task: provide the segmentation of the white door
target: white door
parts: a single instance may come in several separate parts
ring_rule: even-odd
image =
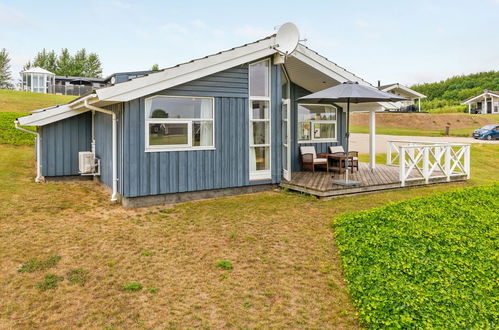
[[[282,136],[282,154],[283,174],[284,179],[290,181],[291,179],[291,142],[290,117],[290,106],[291,104],[290,99],[283,99],[282,102],[281,117],[282,115],[282,130],[281,128]]]

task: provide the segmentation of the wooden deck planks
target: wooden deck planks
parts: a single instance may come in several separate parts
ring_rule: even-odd
[[[336,172],[316,171],[318,172],[293,172],[291,181],[282,181],[281,186],[289,189],[308,193],[322,197],[328,197],[346,194],[358,193],[388,189],[401,188],[399,177],[399,170],[398,166],[392,166],[377,164],[374,171],[369,170],[369,164],[360,162],[359,165],[359,170],[349,174],[349,179],[353,181],[359,181],[361,186],[345,186],[333,184],[333,180],[345,180],[345,173],[340,174]],[[407,181],[407,186],[420,185],[425,185],[424,181],[420,180]],[[444,178],[437,178],[436,180],[432,180],[431,183],[447,182]],[[460,181],[465,179],[465,177],[454,177],[450,181]],[[418,172],[410,176],[410,178],[416,179],[421,177]]]

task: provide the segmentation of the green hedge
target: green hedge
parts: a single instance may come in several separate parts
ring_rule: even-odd
[[[464,189],[396,203],[364,212],[344,214],[334,222],[334,226],[350,294],[359,311],[362,322],[368,327],[373,328],[494,328],[499,320],[498,302],[499,292],[498,285],[499,185]]]
[[[23,113],[15,112],[0,112],[0,144],[23,145],[33,145],[35,140],[34,135],[15,129],[14,124],[14,120],[19,117],[24,115]],[[34,130],[34,128],[29,127],[28,129]]]

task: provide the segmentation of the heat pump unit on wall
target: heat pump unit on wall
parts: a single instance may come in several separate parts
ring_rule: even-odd
[[[96,171],[96,160],[93,153],[91,152],[86,151],[84,152],[79,152],[79,172],[82,174],[94,174]]]

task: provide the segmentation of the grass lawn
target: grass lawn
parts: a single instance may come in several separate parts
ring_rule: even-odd
[[[376,134],[389,135],[419,136],[445,136],[445,131],[443,130],[413,129],[409,128],[380,127],[376,127]],[[450,129],[449,136],[470,137],[473,131],[479,127],[473,127],[471,128],[466,128]],[[353,133],[360,133],[369,134],[369,127],[365,126],[352,125],[350,131]]]
[[[497,284],[497,239],[499,232],[497,212],[499,208],[499,185],[468,188],[400,202],[367,211],[343,214],[334,224],[350,293],[360,313],[361,321],[370,328],[475,328],[479,329],[494,328],[499,318],[497,306],[498,289]]]
[[[495,114],[473,115],[461,113],[427,114],[423,113],[377,113],[376,118],[377,125],[376,130],[377,134],[391,135],[426,136],[444,136],[446,126],[450,127],[450,136],[469,137],[474,130],[490,123],[499,123],[499,114]],[[365,113],[352,113],[351,132],[356,133],[369,133],[369,116]]]
[[[23,116],[34,110],[51,106],[58,104],[64,104],[76,98],[75,96],[34,93],[29,92],[8,90],[0,89],[0,144],[25,145],[34,145],[34,135],[16,130],[13,123],[16,118]],[[34,128],[25,127],[33,130]]]
[[[3,288],[0,303],[0,328],[125,327],[194,327],[355,328],[361,325],[346,288],[339,256],[330,224],[332,219],[347,211],[360,211],[402,200],[482,183],[481,179],[499,178],[499,169],[493,166],[487,173],[477,172],[471,181],[339,198],[323,202],[303,195],[276,191],[187,203],[169,207],[153,207],[141,209],[125,209],[109,202],[109,194],[94,182],[58,182],[39,184],[33,183],[34,171],[32,147],[0,145],[0,282]],[[473,146],[473,156],[484,163],[490,154],[498,151],[489,146],[477,153],[478,146]]]
[[[37,109],[43,108],[59,104],[65,104],[76,98],[76,96],[64,95],[46,94],[0,89],[0,112],[14,112],[27,113]]]

